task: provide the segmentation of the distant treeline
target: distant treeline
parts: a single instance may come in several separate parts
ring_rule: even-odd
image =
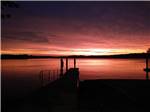
[[[124,59],[129,58],[144,58],[149,57],[150,59],[150,52],[149,54],[143,53],[134,53],[130,54],[126,54],[112,55],[102,55],[92,56],[94,55],[88,56],[80,55],[76,56],[78,55],[63,56],[38,56],[23,54],[25,55],[18,55],[4,54],[1,55],[1,59],[30,59],[34,58],[32,59],[39,58],[67,58],[65,57],[72,58],[120,58]]]
[[[105,55],[91,56],[80,56],[80,58],[123,58],[121,59],[126,58],[124,59],[129,58],[146,58],[146,57],[150,58],[150,53],[133,53],[129,54],[125,54],[111,55]]]
[[[1,59],[25,59],[38,58],[53,58],[50,56],[37,56],[24,54],[22,55],[23,54],[18,55],[4,54],[2,54],[1,57]]]

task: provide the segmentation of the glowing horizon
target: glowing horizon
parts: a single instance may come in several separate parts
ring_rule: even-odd
[[[88,56],[93,55],[97,56],[95,55],[111,55],[122,54],[137,53],[143,53],[146,51],[142,50],[134,50],[122,49],[116,50],[118,49],[75,49],[68,51],[61,51],[63,52],[57,51],[51,51],[53,52],[45,51],[34,51],[30,50],[30,51],[25,50],[21,49],[23,50],[3,51],[1,51],[1,54],[21,54],[36,55],[45,55],[56,56],[60,56],[75,55],[83,55]]]

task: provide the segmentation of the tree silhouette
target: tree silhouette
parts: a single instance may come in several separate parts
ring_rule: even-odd
[[[2,19],[9,18],[13,15],[10,13],[10,11],[13,7],[14,8],[19,8],[19,6],[16,2],[12,1],[1,1],[1,10],[2,8],[1,17]]]
[[[150,48],[148,48],[147,53],[150,53]]]

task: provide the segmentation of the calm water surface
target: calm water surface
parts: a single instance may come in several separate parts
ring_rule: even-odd
[[[25,94],[34,90],[40,87],[39,72],[42,70],[59,70],[60,68],[60,60],[58,59],[25,59],[23,60],[2,60],[2,89],[4,93],[4,95],[9,95],[11,96],[16,95],[20,96],[21,94]],[[143,59],[77,59],[77,67],[79,68],[80,74],[80,80],[91,79],[145,79],[145,71],[144,73],[143,69],[145,66],[145,60]],[[69,61],[69,68],[73,67],[73,61],[71,58]],[[65,61],[64,59],[64,63],[65,65]]]

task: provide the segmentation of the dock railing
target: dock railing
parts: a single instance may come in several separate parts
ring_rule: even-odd
[[[42,87],[43,86],[58,79],[60,78],[60,71],[58,70],[41,70],[39,73],[39,79],[41,83]]]

